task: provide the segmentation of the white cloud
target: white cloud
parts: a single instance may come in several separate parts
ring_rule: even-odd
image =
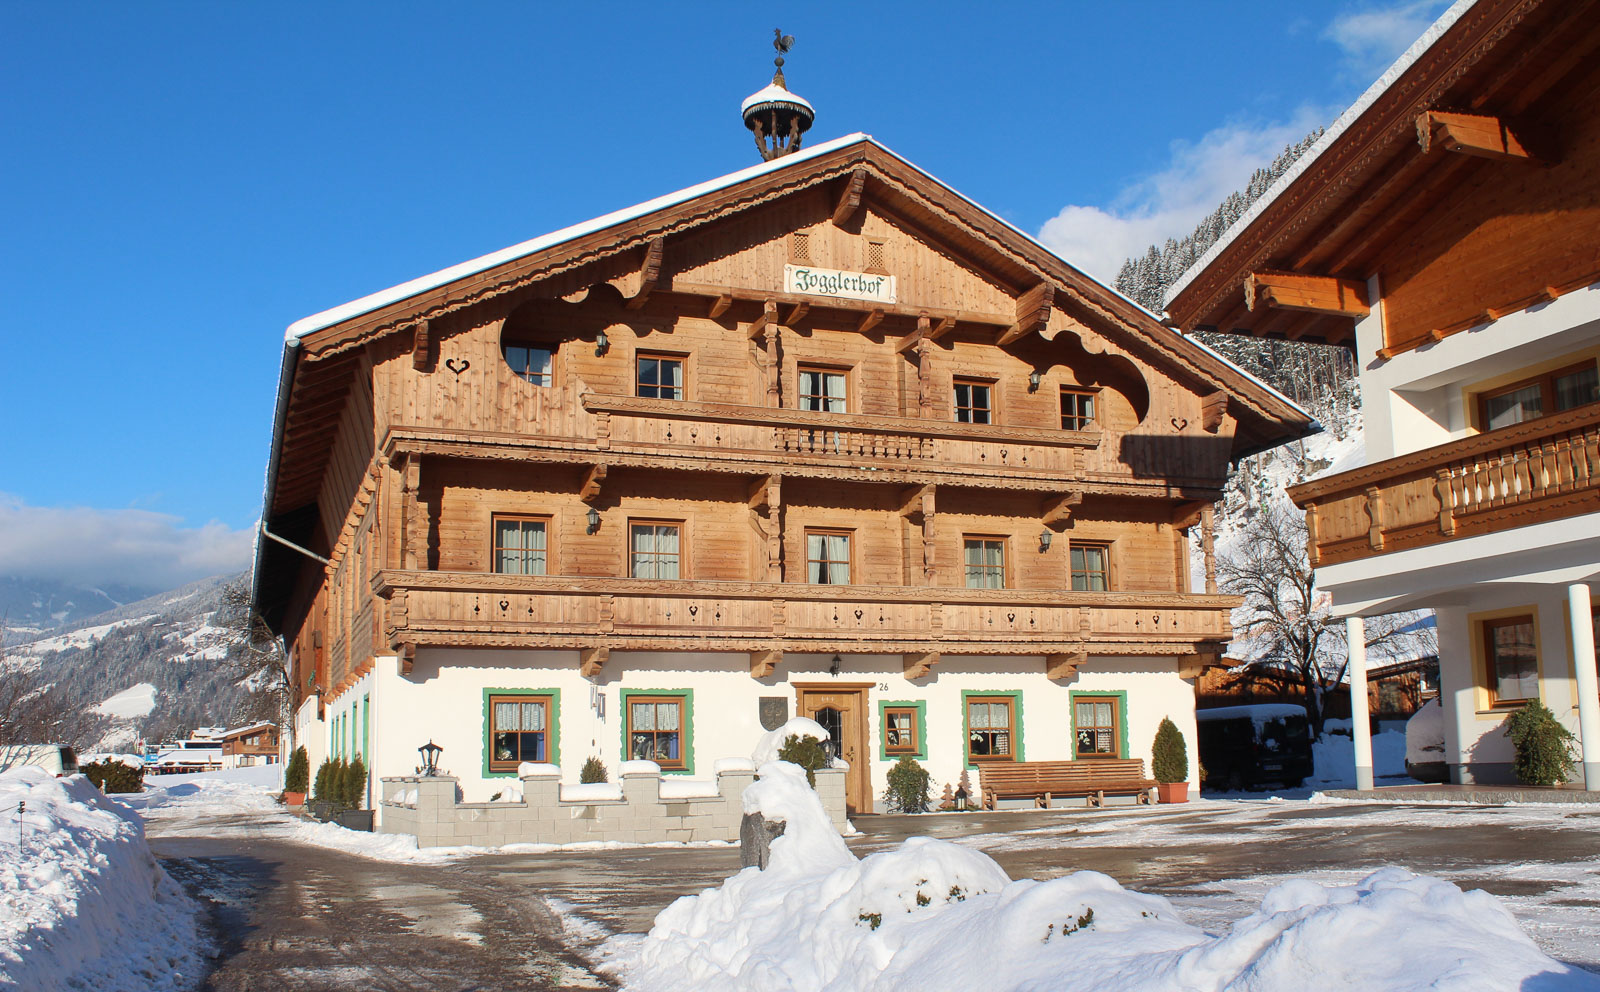
[[[1124,187],[1107,206],[1068,205],[1041,227],[1039,240],[1088,274],[1109,284],[1126,258],[1144,252],[1150,244],[1185,236],[1229,194],[1243,187],[1254,170],[1267,164],[1289,144],[1298,141],[1326,120],[1324,112],[1303,107],[1291,121],[1265,124],[1231,124],[1209,132],[1197,142],[1174,141],[1168,165],[1160,171]]]
[[[1369,6],[1336,17],[1323,32],[1323,36],[1343,49],[1346,71],[1368,80],[1375,78],[1424,33],[1446,5],[1446,0],[1408,0],[1391,6]]]
[[[89,586],[117,583],[160,591],[204,577],[241,571],[251,563],[252,530],[233,530],[216,520],[197,527],[183,527],[181,518],[139,509],[105,510],[79,507],[59,508],[29,506],[14,496],[0,493],[0,575],[53,580]]]

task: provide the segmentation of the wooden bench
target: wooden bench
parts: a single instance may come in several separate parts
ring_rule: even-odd
[[[1139,804],[1151,804],[1157,782],[1145,777],[1143,759],[1081,759],[1072,761],[994,762],[981,765],[981,795],[984,808],[994,809],[998,800],[1004,798],[1032,798],[1037,806],[1047,808],[1053,797],[1087,798],[1091,806],[1102,806],[1106,795],[1135,795]]]

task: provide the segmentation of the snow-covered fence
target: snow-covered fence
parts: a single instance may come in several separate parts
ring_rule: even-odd
[[[511,800],[485,803],[457,802],[457,778],[408,776],[383,778],[378,831],[414,835],[419,847],[537,843],[562,844],[597,841],[637,844],[670,841],[737,841],[743,813],[742,794],[757,779],[753,763],[739,759],[717,761],[714,781],[664,777],[655,762],[629,761],[620,766],[620,783],[562,786],[559,766],[526,764],[519,770],[520,798],[516,798],[517,784],[507,784]],[[816,791],[837,829],[845,829],[845,767],[816,769]]]

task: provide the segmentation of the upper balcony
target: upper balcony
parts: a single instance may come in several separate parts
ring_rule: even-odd
[[[1308,548],[1311,564],[1323,566],[1600,511],[1600,403],[1591,405],[1461,439],[1288,488],[1288,495],[1307,512]]]

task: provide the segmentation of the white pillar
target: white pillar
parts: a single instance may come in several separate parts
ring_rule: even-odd
[[[1591,594],[1588,585],[1580,582],[1567,586],[1580,731],[1583,780],[1587,790],[1600,790],[1600,687],[1597,678],[1592,620]]]
[[[1359,616],[1346,617],[1349,652],[1349,687],[1352,716],[1352,735],[1355,757],[1356,789],[1371,790],[1374,784],[1369,705],[1367,683],[1364,619]]]

